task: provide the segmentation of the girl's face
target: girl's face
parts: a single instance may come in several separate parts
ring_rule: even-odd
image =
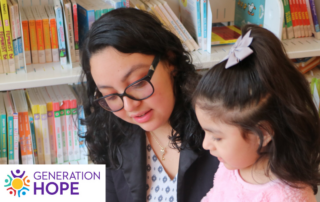
[[[126,54],[118,51],[112,47],[108,47],[93,55],[90,60],[91,72],[93,78],[99,90],[103,96],[115,93],[122,94],[127,86],[147,75],[149,68],[155,56],[151,56],[138,53]],[[165,64],[160,61],[156,68],[151,81],[154,87],[154,92],[152,96],[144,100],[139,101],[133,100],[125,96],[123,98],[124,108],[121,110],[113,113],[118,117],[130,123],[138,125],[146,131],[152,131],[160,127],[168,124],[168,121],[173,109],[175,101],[173,90],[173,83],[170,74],[174,67],[172,66],[165,66]]]
[[[207,112],[196,106],[195,109],[197,118],[201,126],[205,132],[205,137],[203,143],[203,148],[210,151],[211,155],[216,156],[220,162],[224,163],[225,167],[230,170],[239,169],[243,169],[248,168],[255,163],[259,156],[257,152],[259,145],[259,139],[257,135],[252,134],[248,134],[246,139],[243,138],[241,131],[238,127],[224,123],[218,120],[213,120],[211,116]]]

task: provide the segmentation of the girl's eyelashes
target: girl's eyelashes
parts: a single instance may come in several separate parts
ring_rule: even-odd
[[[213,138],[215,137],[211,138],[215,141],[217,141],[217,142],[221,140],[223,138]]]

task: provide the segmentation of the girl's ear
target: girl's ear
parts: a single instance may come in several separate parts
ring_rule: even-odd
[[[261,130],[263,134],[263,142],[262,146],[264,147],[272,140],[274,133],[274,131],[270,123],[266,121],[262,121],[261,123],[260,121],[258,125]]]

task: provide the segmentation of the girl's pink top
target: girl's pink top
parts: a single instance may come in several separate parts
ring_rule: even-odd
[[[250,184],[244,181],[239,174],[239,170],[229,170],[225,167],[223,163],[220,163],[219,168],[215,175],[213,182],[214,186],[200,202],[316,202],[316,200],[312,189],[308,186],[303,189],[299,189],[293,188],[277,179],[261,185],[257,184]]]

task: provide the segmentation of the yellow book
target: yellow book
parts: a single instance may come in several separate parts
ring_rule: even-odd
[[[8,57],[7,52],[6,46],[5,37],[3,29],[2,18],[0,14],[0,46],[1,52],[0,57],[4,71],[4,73],[9,73],[9,65],[7,57]]]
[[[43,142],[43,138],[41,129],[40,118],[40,108],[38,102],[37,104],[37,99],[35,94],[32,89],[27,89],[26,92],[27,96],[31,109],[34,119],[34,125],[36,140],[38,156],[38,160],[39,164],[45,164],[44,151]]]
[[[25,14],[28,20],[29,26],[29,32],[30,38],[31,50],[32,64],[38,64],[39,62],[38,49],[37,40],[36,27],[36,23],[33,15],[30,9],[30,7],[25,7],[27,8],[23,8]]]
[[[3,25],[5,37],[6,46],[8,58],[9,66],[9,71],[10,73],[14,73],[15,71],[15,64],[14,57],[13,44],[12,40],[10,24],[9,17],[7,0],[0,0],[1,4],[1,12]]]

